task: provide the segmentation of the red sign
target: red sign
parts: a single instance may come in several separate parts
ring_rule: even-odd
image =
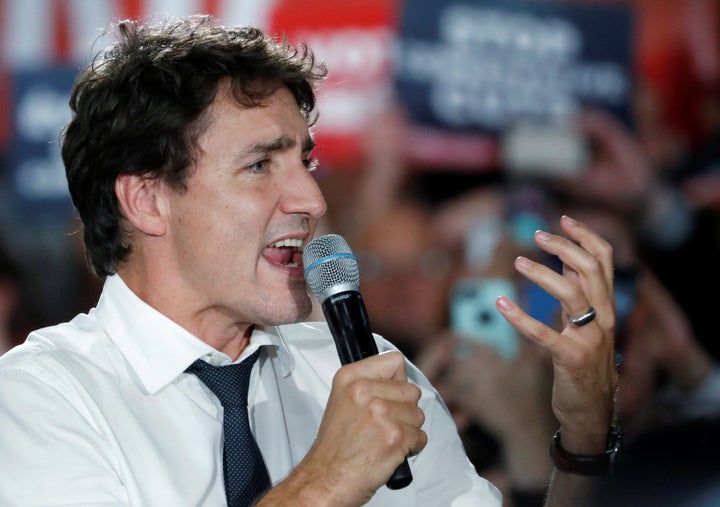
[[[332,0],[280,0],[270,17],[268,29],[269,33],[283,35],[294,44],[304,42],[312,49],[316,56],[327,64],[329,72],[327,78],[318,91],[318,107],[320,118],[315,130],[318,157],[322,166],[339,170],[355,168],[362,158],[362,132],[368,128],[370,117],[390,105],[392,84],[391,49],[396,28],[397,0],[356,0],[352,2],[340,2]]]

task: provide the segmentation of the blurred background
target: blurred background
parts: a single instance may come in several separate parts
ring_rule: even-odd
[[[361,286],[373,328],[403,349],[436,385],[454,416],[477,469],[505,489],[508,506],[538,505],[550,466],[546,448],[556,425],[549,410],[551,378],[548,357],[508,327],[493,308],[498,293],[511,296],[542,322],[560,326],[556,300],[513,274],[512,259],[521,254],[560,268],[557,259],[544,258],[531,241],[536,229],[557,230],[561,213],[589,223],[613,244],[616,259],[617,358],[621,371],[618,419],[625,429],[628,448],[625,473],[588,498],[588,505],[719,505],[718,494],[710,485],[718,473],[718,416],[720,412],[720,342],[716,322],[720,266],[720,5],[716,0],[197,0],[0,0],[0,352],[22,341],[32,329],[67,319],[94,306],[102,284],[86,267],[77,220],[67,193],[57,137],[69,118],[68,97],[74,76],[103,47],[102,28],[120,19],[211,13],[223,24],[252,24],[297,43],[306,42],[329,67],[329,77],[318,92],[320,119],[315,129],[320,167],[316,175],[330,206],[321,229],[344,234],[360,258]]]

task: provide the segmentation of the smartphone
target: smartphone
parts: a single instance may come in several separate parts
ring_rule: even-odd
[[[519,176],[555,177],[576,174],[586,166],[588,159],[588,150],[587,143],[583,135],[568,122],[550,123],[542,123],[522,122],[508,128],[502,133],[501,142],[501,160],[503,167],[509,174]]]
[[[506,321],[494,305],[498,295],[504,295],[517,302],[517,290],[515,285],[511,280],[498,277],[474,277],[459,280],[452,286],[450,301],[450,323],[452,331],[466,339],[494,347],[497,352],[506,360],[512,360],[517,356],[519,344],[519,336],[514,327]]]

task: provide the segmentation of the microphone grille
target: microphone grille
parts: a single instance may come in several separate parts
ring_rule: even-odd
[[[311,240],[305,247],[303,251],[303,259],[305,279],[313,293],[317,296],[321,303],[329,296],[335,293],[350,290],[359,291],[359,271],[357,259],[347,242],[342,236],[335,234],[327,234]]]

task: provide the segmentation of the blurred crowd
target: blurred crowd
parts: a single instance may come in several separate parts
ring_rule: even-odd
[[[369,132],[369,164],[352,178],[325,173],[322,181],[330,198],[336,196],[325,228],[345,234],[360,259],[361,287],[373,328],[397,344],[435,384],[451,410],[479,472],[504,487],[508,505],[540,505],[551,465],[547,443],[557,427],[550,410],[551,368],[547,354],[529,341],[513,335],[494,311],[494,298],[501,293],[520,301],[537,319],[558,327],[562,313],[552,297],[516,276],[512,264],[518,254],[536,258],[543,254],[532,245],[532,233],[539,228],[557,232],[559,217],[565,213],[590,225],[613,244],[616,264],[617,362],[622,378],[617,395],[618,421],[624,430],[625,448],[617,477],[598,482],[598,489],[588,496],[588,505],[718,505],[720,492],[712,493],[720,467],[720,370],[712,294],[719,281],[720,238],[714,167],[720,160],[709,157],[719,125],[708,125],[707,143],[672,160],[652,158],[646,145],[654,143],[602,111],[586,110],[577,117],[577,126],[593,147],[589,163],[570,176],[525,178],[503,173],[477,174],[419,171],[398,152],[407,123],[400,110],[386,111]]]
[[[642,48],[636,66],[632,128],[601,109],[582,110],[572,123],[587,145],[586,163],[563,175],[521,174],[504,170],[471,171],[414,164],[410,119],[398,103],[382,109],[367,126],[361,162],[342,167],[321,167],[316,173],[330,207],[321,231],[343,234],[360,259],[361,288],[373,329],[399,346],[433,382],[447,403],[477,470],[504,490],[507,507],[539,506],[551,469],[548,446],[557,426],[550,407],[552,379],[549,358],[538,346],[507,329],[493,307],[497,294],[511,295],[547,325],[558,325],[562,316],[554,298],[516,276],[512,262],[519,254],[537,259],[542,253],[532,245],[532,233],[539,228],[556,232],[563,213],[589,224],[613,244],[616,264],[617,360],[621,375],[617,395],[618,421],[624,432],[624,451],[617,475],[599,480],[586,505],[710,506],[720,504],[720,489],[714,480],[720,469],[720,356],[714,292],[720,285],[720,7],[711,1],[634,1],[645,20]],[[27,274],[5,246],[14,238],[0,238],[0,352],[23,340],[29,330],[59,316],[41,305]],[[77,246],[62,268],[71,276],[70,291],[61,295],[64,318],[91,307],[101,285],[84,268],[83,252]],[[697,39],[709,33],[712,51],[698,50]]]
[[[616,264],[617,360],[622,377],[617,395],[618,423],[623,427],[625,449],[617,476],[597,481],[597,489],[588,494],[587,505],[710,506],[720,502],[716,478],[720,469],[720,343],[717,338],[715,289],[720,285],[720,65],[719,8],[710,9],[715,62],[699,62],[711,55],[693,53],[692,38],[702,29],[692,23],[692,2],[674,2],[678,18],[655,19],[655,38],[648,36],[646,57],[637,63],[632,128],[601,109],[581,110],[572,123],[589,147],[586,163],[563,175],[523,174],[507,170],[477,173],[413,164],[410,120],[399,106],[381,112],[368,130],[365,164],[360,170],[320,175],[331,205],[327,228],[345,234],[360,258],[361,286],[373,328],[400,346],[435,384],[451,410],[477,469],[503,487],[508,506],[540,505],[551,465],[547,445],[557,426],[550,411],[551,384],[549,358],[530,341],[513,335],[493,312],[494,297],[501,293],[521,301],[537,318],[555,326],[562,314],[551,296],[517,278],[511,265],[516,255],[541,256],[531,241],[535,229],[555,230],[563,213],[590,224],[613,244]],[[669,13],[672,2],[656,2],[654,7]]]

